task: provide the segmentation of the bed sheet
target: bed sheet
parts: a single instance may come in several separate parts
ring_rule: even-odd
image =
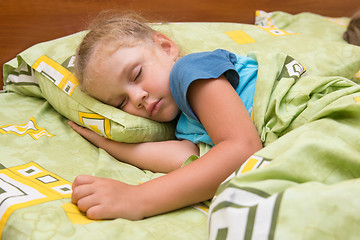
[[[90,221],[71,204],[71,183],[78,174],[89,174],[117,179],[130,184],[139,184],[161,175],[138,169],[132,166],[115,160],[104,151],[96,148],[71,130],[67,124],[68,120],[55,111],[47,101],[43,99],[23,96],[16,93],[1,93],[0,98],[0,106],[6,106],[6,111],[1,111],[0,115],[1,151],[1,168],[0,172],[1,192],[1,221],[2,239],[130,239],[184,239],[205,239],[207,217],[206,213],[191,207],[167,214],[138,221],[130,221],[122,219],[103,221]]]

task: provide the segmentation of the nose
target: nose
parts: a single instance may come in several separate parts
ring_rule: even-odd
[[[144,107],[144,104],[146,100],[148,97],[148,92],[139,87],[135,87],[132,90],[130,98],[133,104],[136,108],[140,108]]]

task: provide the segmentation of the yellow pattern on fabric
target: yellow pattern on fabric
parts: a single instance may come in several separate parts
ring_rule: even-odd
[[[295,35],[300,33],[296,33],[288,31],[287,31],[273,27],[268,27],[256,26],[266,31],[272,35],[274,36],[278,36]]]
[[[36,71],[40,73],[46,77],[67,94],[70,96],[72,95],[75,89],[79,84],[78,81],[72,73],[58,63],[48,57],[44,55],[42,55],[32,66]]]
[[[87,127],[99,134],[110,139],[111,139],[110,128],[110,120],[98,114],[92,113],[79,112],[79,119],[82,124]]]
[[[192,205],[193,208],[196,209],[201,212],[207,215],[209,214],[209,207],[203,203],[200,203]]]
[[[31,117],[29,121],[27,123],[18,125],[19,124],[11,124],[3,126],[0,126],[0,133],[4,134],[8,133],[10,134],[14,134],[18,136],[23,136],[27,134],[29,134],[34,140],[38,140],[41,136],[53,137],[54,135],[50,133],[44,128],[42,128],[38,126],[34,117]]]
[[[239,30],[235,31],[229,31],[224,33],[227,35],[234,41],[240,45],[245,44],[251,43],[255,43],[256,41],[246,33],[244,31]]]
[[[253,169],[256,164],[259,160],[254,158],[250,158],[245,162],[247,163],[243,165],[245,166],[241,169],[241,173],[244,173],[249,171]]]
[[[360,96],[356,97],[354,97],[355,102],[360,103]]]
[[[82,214],[77,206],[71,203],[66,203],[62,205],[62,207],[66,213],[71,222],[75,224],[87,224],[95,222],[101,220],[92,220],[88,218],[83,214]]]
[[[353,79],[358,82],[360,82],[360,71],[359,71],[354,75]]]
[[[258,156],[252,155],[254,156],[249,157],[241,167],[238,172],[237,174],[242,174],[253,170],[259,168],[266,166],[270,161]]]
[[[26,164],[0,170],[0,238],[6,223],[10,216],[15,210],[50,201],[71,197],[72,189],[71,183],[52,173],[46,170],[34,162],[30,162]]]

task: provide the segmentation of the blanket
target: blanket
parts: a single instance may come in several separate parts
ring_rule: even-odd
[[[322,88],[323,84],[329,85],[331,92],[324,95],[320,91],[305,97],[311,97],[305,109],[294,115],[291,120],[278,122],[271,118],[264,126],[264,135],[268,134],[272,141],[275,135],[280,137],[249,158],[237,172],[234,177],[221,185],[216,196],[211,205],[210,230],[210,239],[357,239],[359,235],[359,229],[360,219],[358,215],[359,208],[357,202],[360,189],[358,177],[360,176],[360,149],[359,142],[360,126],[359,122],[360,112],[360,92],[359,86],[339,77],[313,78],[304,77],[296,81],[318,81],[314,89],[328,91],[329,88]],[[268,107],[268,111],[280,112],[288,110],[292,112],[295,108],[302,109],[303,97],[301,93],[298,97],[290,98],[291,105],[275,102]],[[296,84],[284,88],[280,82],[289,80],[285,78],[280,80],[278,86],[274,89],[274,93],[288,92],[284,95],[290,95],[294,90],[296,95]],[[288,125],[283,132],[281,126]],[[287,132],[288,127],[293,130]]]
[[[254,121],[265,147],[252,156],[231,176],[221,185],[211,204],[209,226],[210,239],[358,239],[360,219],[357,200],[360,193],[359,179],[360,173],[360,86],[356,83],[340,76],[322,76],[307,72],[307,66],[287,55],[259,53],[256,57],[260,66],[254,104]],[[351,55],[355,60],[353,67],[360,70],[360,53],[357,47],[357,54]]]

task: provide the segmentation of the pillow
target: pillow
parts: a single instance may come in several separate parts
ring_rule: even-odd
[[[53,107],[57,111],[62,115],[80,125],[87,127],[100,134],[110,139],[129,143],[166,140],[170,139],[174,139],[174,123],[160,123],[147,119],[131,115],[111,106],[104,104],[82,92],[78,86],[78,83],[72,72],[73,55],[85,32],[81,32],[73,35],[36,45],[19,54],[17,58],[7,63],[4,67],[5,90],[20,93],[26,95],[45,98]]]
[[[312,21],[304,21],[301,16],[292,16],[285,13],[273,13],[270,18],[278,26],[282,26],[286,29],[271,28],[246,24],[232,23],[178,23],[152,24],[153,28],[169,36],[179,45],[183,54],[202,51],[210,51],[220,48],[226,49],[235,53],[245,55],[253,52],[253,56],[275,53],[283,53],[291,56],[303,64],[310,73],[320,76],[340,76],[351,78],[359,71],[360,61],[360,48],[346,43],[341,38],[342,34],[340,28],[346,31],[344,27],[335,28],[332,21],[324,21],[325,17],[309,14],[304,14],[305,18],[312,19]],[[128,114],[116,108],[104,104],[83,93],[77,86],[77,81],[71,73],[72,60],[76,48],[86,32],[80,32],[75,34],[33,46],[21,53],[14,59],[4,65],[4,90],[32,96],[45,98],[58,112],[67,118],[81,125],[86,126],[103,135],[114,140],[128,142],[159,141],[174,138],[174,123],[159,123]],[[322,29],[326,27],[333,37],[327,39],[316,33],[318,30],[314,23],[320,21],[317,26]],[[312,30],[305,30],[311,26]],[[297,22],[301,20],[302,25]]]

